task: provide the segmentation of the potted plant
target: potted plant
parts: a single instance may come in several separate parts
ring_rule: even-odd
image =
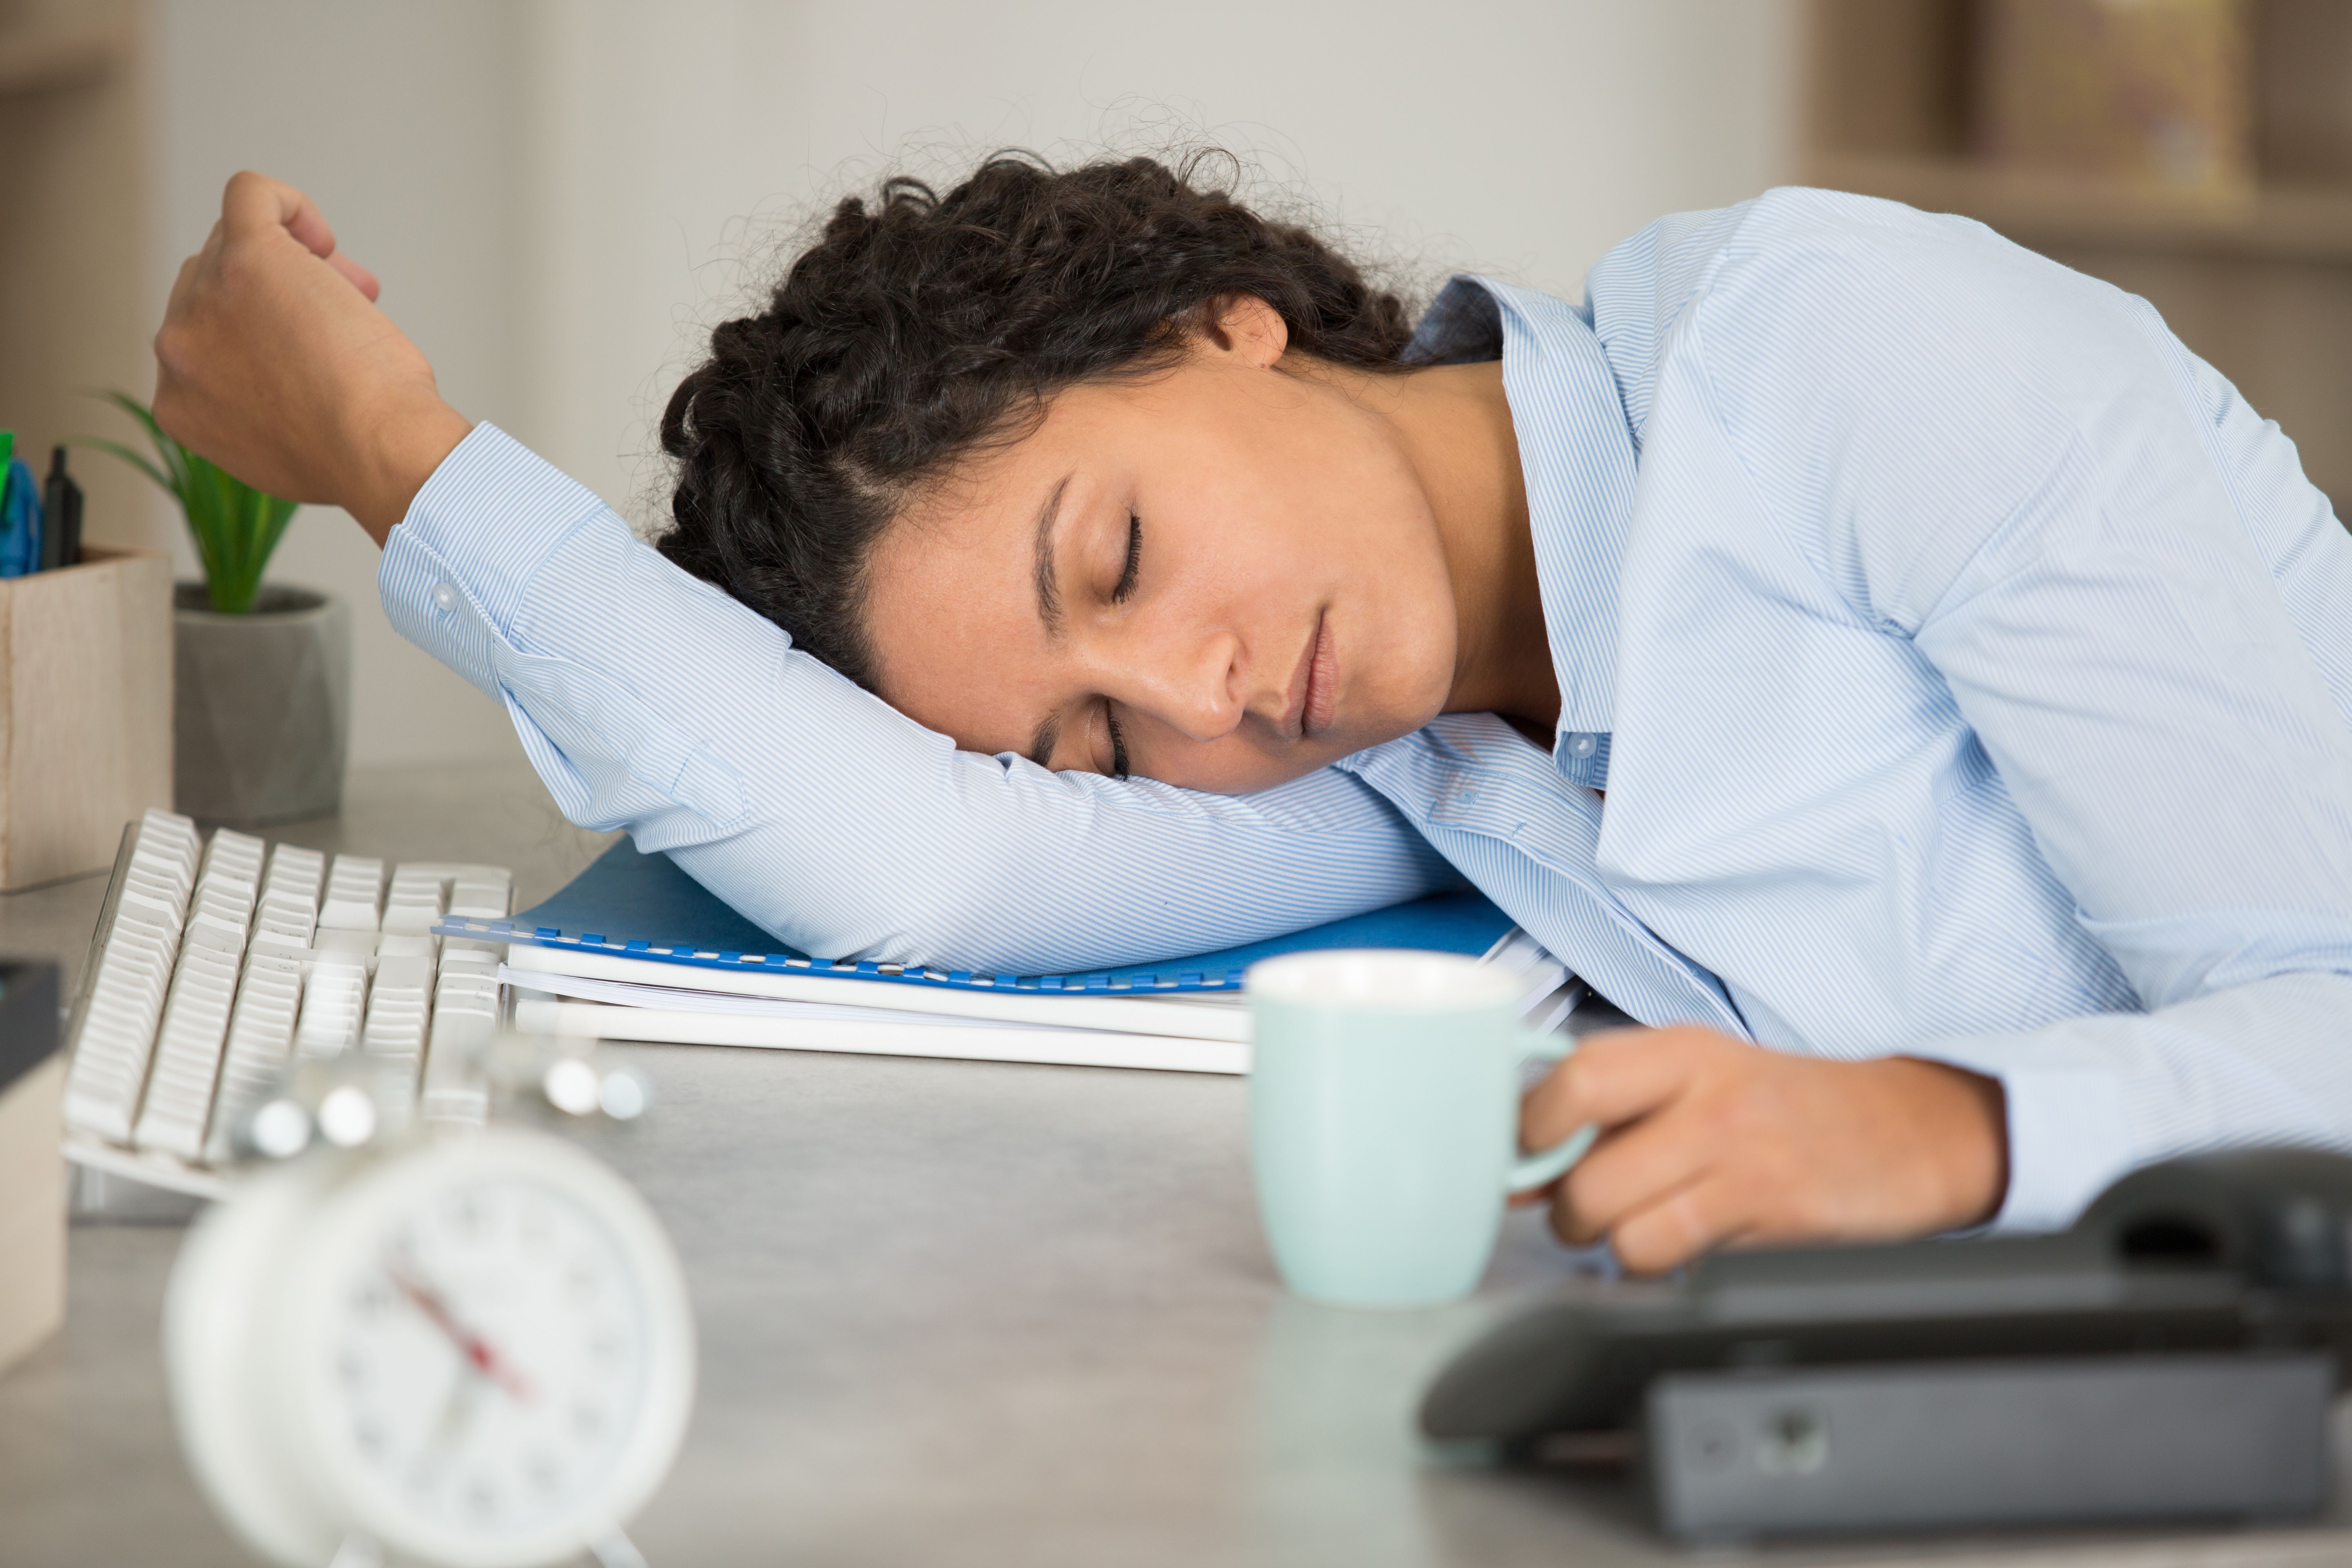
[[[155,461],[121,443],[93,438],[86,442],[135,465],[177,500],[205,573],[204,582],[180,582],[175,592],[174,794],[179,811],[209,821],[252,826],[332,815],[340,809],[348,740],[352,663],[350,612],[344,600],[309,589],[261,582],[268,563],[297,506],[258,490],[184,447],[159,427],[147,406],[117,391],[107,397],[142,424],[155,448]]]

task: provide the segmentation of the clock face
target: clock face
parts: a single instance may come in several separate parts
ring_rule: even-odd
[[[554,1561],[611,1529],[646,1500],[675,1454],[691,1396],[693,1331],[675,1259],[641,1200],[605,1168],[551,1140],[495,1131],[395,1163],[330,1200],[311,1220],[282,1304],[289,1446],[359,1527],[401,1552],[433,1562],[487,1565]]]
[[[428,1524],[477,1535],[533,1534],[591,1506],[620,1460],[645,1399],[650,1324],[646,1303],[620,1243],[597,1215],[563,1193],[533,1181],[492,1177],[452,1186],[393,1216],[376,1249],[348,1270],[331,1329],[320,1348],[332,1360],[322,1438],[341,1446],[388,1502]]]

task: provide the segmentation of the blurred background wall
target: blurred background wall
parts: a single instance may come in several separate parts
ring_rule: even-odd
[[[180,258],[202,242],[227,174],[252,166],[300,184],[321,202],[347,249],[381,273],[385,308],[430,355],[454,404],[507,427],[643,522],[659,500],[651,423],[699,335],[755,281],[812,202],[902,160],[944,174],[972,150],[1015,143],[1066,155],[1199,132],[1250,155],[1276,189],[1317,203],[1372,248],[1431,275],[1470,264],[1570,293],[1606,247],[1662,212],[1741,199],[1790,173],[1795,20],[1787,0],[1477,0],[1448,6],[1213,2],[1179,7],[1067,0],[978,5],[948,0],[787,5],[731,0],[404,0],[395,6],[290,0],[154,0],[142,47],[152,104],[145,335]],[[480,757],[515,745],[501,712],[391,632],[373,603],[374,547],[341,515],[307,508],[290,529],[271,575],[331,589],[359,601],[353,761]],[[185,543],[159,503],[119,484],[141,515],[92,520],[93,535]],[[118,374],[143,395],[151,374],[131,363]]]
[[[751,298],[822,204],[894,168],[949,181],[980,151],[1019,144],[1064,159],[1208,141],[1244,156],[1257,196],[1320,211],[1348,242],[1423,287],[1464,266],[1570,294],[1606,247],[1662,212],[1727,203],[1792,179],[1976,216],[2015,239],[2150,298],[2176,331],[2297,441],[2315,483],[2352,504],[2352,0],[1464,0],[1441,7],[1384,0],[1198,0],[1184,8],[1120,0],[882,0],[820,5],[774,0],[0,0],[0,141],[11,204],[0,228],[0,415],[31,458],[76,431],[129,432],[86,389],[152,384],[146,345],[178,261],[203,241],[228,174],[255,166],[304,185],[385,285],[384,305],[431,356],[454,403],[510,429],[645,525],[662,510],[653,420],[711,324]],[[347,521],[312,508],[296,519],[272,575],[342,593],[358,609],[353,762],[488,758],[515,745],[502,713],[391,633],[373,604],[374,548]],[[127,470],[91,453],[81,459],[94,542],[161,543],[194,565],[168,505]]]

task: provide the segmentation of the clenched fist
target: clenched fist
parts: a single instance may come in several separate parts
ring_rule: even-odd
[[[431,472],[470,427],[467,421],[440,399],[430,364],[376,305],[376,278],[337,249],[333,234],[313,203],[294,187],[253,173],[240,173],[226,187],[222,214],[201,252],[182,265],[155,344],[160,371],[153,405],[158,423],[175,438],[247,482],[292,500],[342,505],[381,542]]]

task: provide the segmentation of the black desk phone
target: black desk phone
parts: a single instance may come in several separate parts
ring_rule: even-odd
[[[1564,1434],[1637,1432],[1663,1529],[1696,1540],[1733,1540],[1783,1533],[2181,1518],[2275,1519],[2310,1515],[2326,1502],[2333,1475],[2326,1436],[2331,1405],[2352,1365],[2352,1159],[2319,1151],[2274,1148],[2200,1156],[2147,1167],[2121,1179],[2063,1234],[1716,1254],[1674,1282],[1540,1304],[1498,1326],[1455,1357],[1424,1395],[1420,1424],[1433,1440],[1486,1439],[1519,1457]]]

